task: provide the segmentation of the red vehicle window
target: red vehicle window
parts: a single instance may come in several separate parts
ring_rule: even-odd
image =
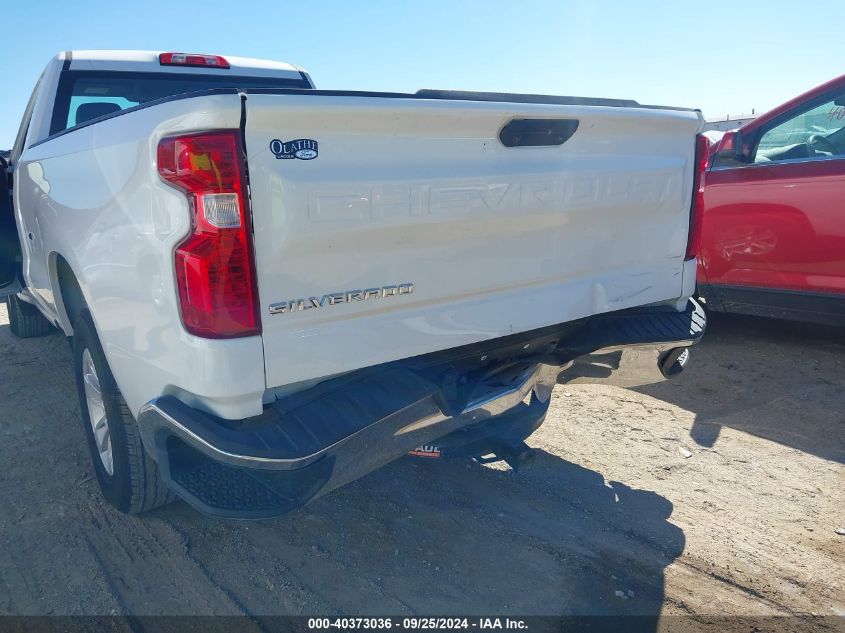
[[[763,131],[753,153],[752,160],[754,164],[776,161],[832,158],[845,154],[845,96],[840,96],[811,107]]]

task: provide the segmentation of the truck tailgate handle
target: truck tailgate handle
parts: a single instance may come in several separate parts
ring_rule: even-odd
[[[580,123],[577,119],[513,119],[500,130],[499,138],[503,145],[509,147],[550,146],[561,145],[574,135]]]

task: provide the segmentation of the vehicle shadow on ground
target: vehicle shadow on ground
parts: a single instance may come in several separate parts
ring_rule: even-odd
[[[239,583],[291,582],[320,595],[317,611],[347,614],[399,613],[422,614],[472,614],[639,615],[634,630],[653,630],[664,601],[664,568],[684,551],[684,532],[669,521],[673,504],[654,492],[635,489],[618,482],[609,482],[599,473],[540,450],[531,469],[516,473],[467,462],[402,459],[294,514],[272,521],[239,526],[203,520],[182,504],[161,511],[160,517],[184,530],[191,550],[229,591],[237,592],[250,614],[309,612],[308,605],[280,604],[275,594],[244,589]],[[230,538],[235,531],[243,540]]]
[[[717,443],[722,427],[728,427],[747,432],[831,460],[845,462],[845,328],[836,328],[756,317],[709,313],[706,333],[701,343],[693,349],[691,361],[687,369],[675,380],[632,388],[636,391],[678,406],[696,414],[690,436],[700,446],[711,447]]]
[[[67,344],[59,337],[18,341],[9,337],[6,326],[0,328],[0,383],[10,406],[0,418],[0,463],[4,463],[4,486],[0,487],[0,507],[9,509],[0,520],[0,609],[3,613],[102,614],[352,615],[397,614],[640,615],[626,630],[653,631],[664,601],[664,571],[685,549],[685,533],[670,522],[673,504],[657,493],[606,480],[600,472],[566,461],[556,454],[539,450],[532,468],[518,473],[466,461],[429,461],[405,457],[289,515],[271,521],[238,522],[207,519],[180,501],[142,516],[123,515],[104,503],[93,477],[79,417]],[[33,468],[50,455],[50,468]]]

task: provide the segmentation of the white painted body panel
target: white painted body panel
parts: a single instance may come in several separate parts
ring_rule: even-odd
[[[634,306],[677,301],[690,291],[684,273],[693,173],[694,136],[702,124],[696,112],[586,106],[539,105],[340,96],[250,95],[247,101],[246,141],[250,175],[267,384],[271,388]],[[579,118],[579,131],[561,147],[505,148],[497,138],[500,128],[513,118]],[[380,300],[347,302],[283,314],[269,314],[269,304],[403,283],[414,283],[414,293]],[[270,140],[316,139],[320,152],[314,160],[278,160],[269,149]]]

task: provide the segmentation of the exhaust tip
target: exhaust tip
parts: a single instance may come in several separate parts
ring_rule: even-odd
[[[690,358],[690,349],[687,347],[671,349],[658,363],[661,374],[668,379],[672,378],[680,374],[684,369]]]

